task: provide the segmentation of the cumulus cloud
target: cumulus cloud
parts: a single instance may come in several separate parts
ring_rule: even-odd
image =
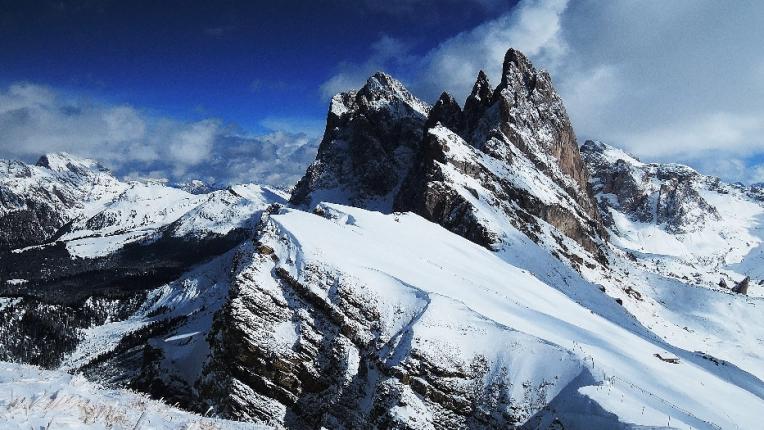
[[[171,159],[181,170],[176,170],[181,174],[185,172],[185,168],[195,166],[205,160],[210,158],[214,143],[219,131],[220,120],[205,120],[200,122],[189,124],[169,133],[168,140],[167,152]]]
[[[156,118],[143,111],[127,105],[111,105],[67,96],[52,88],[28,83],[18,83],[0,91],[0,158],[12,158],[32,163],[45,153],[65,151],[78,156],[94,158],[114,171],[118,176],[130,179],[147,178],[181,182],[198,179],[221,186],[236,183],[256,182],[286,188],[295,183],[315,156],[318,143],[317,136],[309,136],[299,131],[300,119],[273,120],[271,126],[287,126],[287,131],[274,132],[263,136],[247,136],[234,126],[226,125],[219,119],[183,122],[165,118]]]
[[[116,161],[120,158],[118,154],[123,151],[131,152],[140,144],[146,133],[146,122],[138,111],[128,106],[103,106],[87,101],[70,100],[50,88],[26,83],[12,85],[0,93],[0,125],[3,132],[0,136],[0,149],[5,157],[13,157],[28,159],[46,152],[68,151],[75,152],[85,152],[106,161]],[[149,158],[156,158],[158,154],[151,154]]]

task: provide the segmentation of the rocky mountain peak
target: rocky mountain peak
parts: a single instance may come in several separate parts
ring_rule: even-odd
[[[339,94],[333,97],[328,115],[326,131],[319,147],[317,157],[293,191],[290,202],[297,205],[312,206],[323,200],[386,211],[391,211],[393,191],[397,189],[410,170],[422,138],[424,124],[431,107],[411,94],[403,84],[386,74],[378,72],[367,80],[366,84],[360,90]]]
[[[526,75],[530,77],[536,75],[537,71],[528,58],[523,53],[511,47],[505,54],[503,65],[502,80],[502,85],[508,85],[518,74],[522,75]]]
[[[0,161],[0,251],[44,243],[54,237],[57,231],[67,223],[81,214],[85,206],[94,202],[112,199],[123,190],[124,186],[108,170],[95,160],[81,158],[65,153],[43,155],[34,166],[15,161]]]
[[[432,108],[417,99],[399,82],[384,73],[373,74],[361,90],[337,95],[333,98],[326,132],[317,157],[295,189],[290,200],[293,204],[313,206],[322,200],[384,211],[412,211],[484,246],[493,248],[502,235],[487,224],[487,218],[477,215],[480,202],[496,202],[491,209],[502,217],[509,213],[513,225],[521,226],[533,220],[550,224],[602,261],[598,243],[606,235],[588,187],[588,174],[581,160],[575,135],[564,107],[546,72],[536,70],[525,56],[513,49],[507,53],[501,85],[494,90],[484,72],[480,71],[463,111],[450,94],[444,92]],[[477,181],[485,194],[475,186],[464,188],[463,183]],[[553,197],[542,187],[554,187]],[[530,237],[536,235],[529,229],[521,227]]]
[[[582,190],[587,188],[588,174],[581,159],[575,134],[561,98],[554,88],[551,78],[545,70],[537,71],[526,57],[518,51],[511,49],[506,54],[503,69],[502,81],[494,94],[494,98],[500,102],[501,113],[505,134],[521,150],[535,159],[542,168],[555,171],[573,179]],[[556,177],[557,181],[567,188],[571,188],[562,177]]]
[[[423,102],[414,96],[407,90],[403,84],[388,74],[381,72],[377,72],[367,80],[366,84],[357,92],[356,99],[356,103],[366,106],[371,109],[378,108],[382,108],[387,105],[391,106],[402,104],[411,109],[421,114],[426,116],[430,108],[428,104]]]
[[[464,121],[466,129],[464,135],[466,137],[470,136],[474,133],[479,121],[483,116],[488,107],[493,103],[493,94],[494,90],[489,81],[484,71],[480,70],[471,93],[466,100],[464,106]]]
[[[473,100],[477,102],[481,102],[488,107],[492,102],[493,88],[487,76],[483,70],[480,70],[474,85],[472,91],[465,104],[470,103],[469,100]]]
[[[462,109],[453,97],[448,92],[443,92],[440,97],[431,109],[425,124],[426,129],[432,128],[439,122],[448,128],[454,130],[462,130],[464,126],[464,121]]]

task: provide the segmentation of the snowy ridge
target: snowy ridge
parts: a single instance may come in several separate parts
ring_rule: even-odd
[[[0,184],[5,192],[11,192],[19,196],[30,195],[30,199],[20,198],[19,205],[9,207],[5,205],[0,206],[0,215],[6,215],[9,211],[23,208],[23,200],[38,199],[49,203],[62,212],[64,219],[70,219],[85,211],[90,207],[99,205],[109,201],[124,190],[127,186],[119,181],[106,169],[94,160],[79,158],[64,153],[44,155],[35,167],[14,160],[0,160]]]
[[[67,223],[87,212],[96,211],[115,198],[126,189],[127,185],[119,181],[107,170],[93,160],[81,159],[65,154],[50,154],[41,158],[37,166],[30,166],[20,162],[4,160],[0,161],[0,227],[0,249],[12,249],[41,244],[51,239],[58,230]]]
[[[635,331],[626,330],[593,313],[526,272],[506,264],[486,250],[446,232],[414,215],[382,215],[347,207],[325,204],[335,215],[329,218],[352,220],[341,224],[298,211],[289,211],[270,217],[274,223],[262,244],[272,248],[280,266],[299,281],[315,287],[315,274],[332,273],[348,282],[340,282],[337,292],[313,290],[336,306],[343,295],[362,294],[361,308],[389,307],[385,303],[393,299],[404,315],[413,312],[418,317],[388,349],[380,349],[378,364],[399,378],[381,377],[367,389],[400,383],[401,375],[416,371],[412,357],[436,367],[457,369],[482,355],[491,378],[481,380],[487,387],[494,383],[507,387],[524,380],[534,387],[544,386],[550,400],[569,384],[581,383],[580,374],[588,372],[592,379],[567,395],[573,397],[556,401],[575,403],[577,393],[595,398],[604,409],[619,413],[621,422],[651,426],[663,425],[670,414],[674,426],[680,423],[695,428],[725,428],[736,423],[755,422],[750,405],[763,405],[764,385],[733,367],[726,367],[726,376],[702,365],[704,359]],[[407,409],[406,414],[437,421],[438,404],[424,394],[424,403]],[[510,402],[498,408],[523,405],[530,414],[525,419],[542,410],[520,400],[519,391],[505,392]],[[533,349],[540,338],[553,349],[562,347],[563,361]],[[399,299],[406,290],[429,303],[422,314],[420,301]],[[613,396],[598,394],[620,380],[625,382]],[[680,357],[680,365],[666,363],[653,356],[657,354]],[[734,380],[748,380],[753,386],[753,393],[734,384]],[[356,375],[359,364],[351,359],[347,371]],[[481,332],[494,339],[492,343],[479,342]],[[425,393],[433,382],[423,375]],[[540,423],[553,419],[540,413]],[[632,400],[621,406],[621,395]],[[506,344],[495,340],[508,335]],[[502,365],[510,372],[502,377]],[[500,349],[484,350],[487,344]],[[576,421],[571,414],[566,423]]]
[[[116,251],[129,243],[152,240],[169,227],[171,236],[181,238],[223,236],[237,228],[252,230],[259,218],[259,213],[273,202],[284,201],[284,195],[267,187],[254,185],[242,185],[204,195],[197,195],[156,183],[134,183],[113,202],[100,211],[88,217],[84,216],[70,226],[69,232],[62,235],[59,240],[65,242],[71,254],[78,257],[89,258],[104,256]]]
[[[171,322],[166,330],[156,331],[148,342],[146,348],[151,351],[155,361],[147,362],[133,378],[138,387],[161,387],[162,396],[169,403],[179,402],[187,408],[192,407],[191,399],[198,395],[193,385],[204,376],[202,367],[210,352],[207,338],[212,326],[213,316],[225,303],[229,287],[228,273],[235,251],[231,252],[196,268],[175,281],[150,292],[144,304],[137,313],[124,321],[111,322],[85,330],[83,340],[74,352],[66,358],[59,369],[66,371],[85,371],[87,375],[102,378],[107,375],[123,378],[123,371],[134,373],[135,369],[114,369],[108,361],[99,360],[99,356],[118,350],[123,337],[127,334],[148,330],[165,322]]]

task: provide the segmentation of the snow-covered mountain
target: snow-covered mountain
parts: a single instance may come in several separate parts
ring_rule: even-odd
[[[30,166],[18,161],[3,160],[0,164],[0,249],[5,250],[43,243],[50,240],[62,226],[86,212],[102,206],[124,191],[127,185],[119,181],[106,169],[94,160],[79,158],[63,153],[42,156],[35,166]]]
[[[8,161],[3,191],[6,216],[51,221],[44,233],[1,252],[0,351],[8,357],[84,375],[112,387],[130,387],[190,410],[277,428],[395,428],[418,429],[465,428],[635,429],[640,428],[759,428],[764,402],[764,303],[760,221],[764,206],[762,190],[727,184],[678,165],[646,164],[604,143],[588,141],[579,149],[569,118],[547,72],[537,70],[518,50],[507,51],[500,84],[494,89],[481,71],[463,108],[446,92],[430,107],[388,74],[376,73],[360,90],[336,95],[330,103],[326,131],[316,158],[290,196],[251,184],[197,194],[155,183],[121,183],[93,162],[53,155],[36,167]],[[43,198],[40,190],[53,185],[66,189]],[[6,201],[45,202],[14,206]]]
[[[12,298],[0,310],[0,318],[8,323],[0,327],[0,353],[4,359],[17,360],[49,366],[57,366],[64,354],[72,352],[82,336],[79,330],[115,319],[123,319],[135,312],[146,298],[147,292],[177,278],[192,267],[229,250],[251,237],[263,211],[273,203],[285,203],[286,196],[278,191],[255,185],[242,185],[204,194],[194,194],[156,182],[121,182],[95,161],[77,158],[66,154],[52,154],[42,157],[35,167],[16,161],[5,162],[5,175],[1,180],[3,221],[14,225],[1,231],[8,247],[0,250],[0,293]]]
[[[764,282],[760,246],[764,237],[760,222],[764,213],[764,192],[761,188],[722,183],[718,178],[703,175],[686,166],[671,164],[646,164],[619,150],[600,142],[588,141],[582,146],[582,154],[593,175],[592,184],[602,216],[611,234],[612,243],[640,260],[652,260],[652,269],[663,274],[687,280],[694,284],[710,288],[718,287],[720,283],[731,288],[748,276],[756,283]]]

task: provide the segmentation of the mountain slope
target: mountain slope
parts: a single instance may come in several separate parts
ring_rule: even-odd
[[[588,141],[582,146],[582,153],[592,172],[592,182],[600,210],[612,237],[613,244],[632,253],[639,260],[655,260],[652,265],[655,272],[681,279],[689,274],[689,282],[709,288],[717,288],[721,278],[730,288],[747,276],[751,277],[754,285],[764,278],[764,273],[760,269],[761,253],[758,249],[764,237],[761,222],[764,211],[764,193],[759,189],[723,183],[718,178],[705,176],[685,166],[673,164],[645,164],[625,153],[600,142]]]
[[[17,237],[6,244],[13,249],[0,250],[0,294],[7,298],[0,308],[0,357],[50,367],[57,366],[65,355],[73,352],[84,336],[82,331],[112,321],[121,321],[138,311],[150,291],[176,279],[192,267],[232,249],[252,235],[263,211],[272,203],[285,203],[284,197],[271,189],[254,185],[237,186],[203,195],[196,195],[158,183],[120,182],[95,161],[79,159],[63,154],[41,157],[37,167],[17,162],[4,162],[7,168],[0,184],[7,198],[0,206],[9,222],[22,218],[30,221],[1,231],[5,238]],[[26,234],[25,238],[17,235],[19,229]]]
[[[763,380],[764,372],[761,360],[764,355],[764,329],[760,322],[764,293],[761,284],[762,253],[758,251],[763,238],[761,216],[764,206],[760,189],[723,183],[717,178],[702,175],[685,166],[642,163],[624,152],[599,142],[587,141],[580,149],[592,173],[592,182],[602,215],[611,234],[614,266],[610,279],[602,279],[608,293],[622,299],[624,305],[644,326],[679,347],[691,351],[703,351],[718,361],[731,363]],[[748,294],[737,294],[733,288],[745,281]]]
[[[587,423],[600,421],[605,429],[630,424],[659,426],[671,415],[672,423],[700,428],[727,427],[737,423],[754,422],[753,404],[764,406],[764,383],[729,365],[722,374],[707,366],[701,354],[682,351],[637,329],[631,332],[592,312],[524,270],[506,264],[497,256],[411,214],[386,215],[325,203],[322,217],[299,211],[285,211],[270,217],[259,238],[259,245],[237,266],[232,295],[215,344],[209,385],[231,382],[217,389],[225,412],[234,417],[261,420],[291,428],[326,426],[349,429],[365,422],[384,427],[434,428],[453,427],[496,428],[515,425],[549,425],[556,416],[568,428],[588,428]],[[574,405],[584,398],[596,399],[604,411],[576,417]],[[679,356],[680,364],[669,364],[653,356]],[[553,399],[563,412],[553,413],[544,408]]]
[[[60,228],[73,219],[88,211],[106,204],[124,191],[126,185],[117,180],[110,172],[94,160],[77,158],[67,153],[43,155],[35,166],[29,166],[18,161],[4,160],[0,163],[0,251],[40,244],[50,240]]]

